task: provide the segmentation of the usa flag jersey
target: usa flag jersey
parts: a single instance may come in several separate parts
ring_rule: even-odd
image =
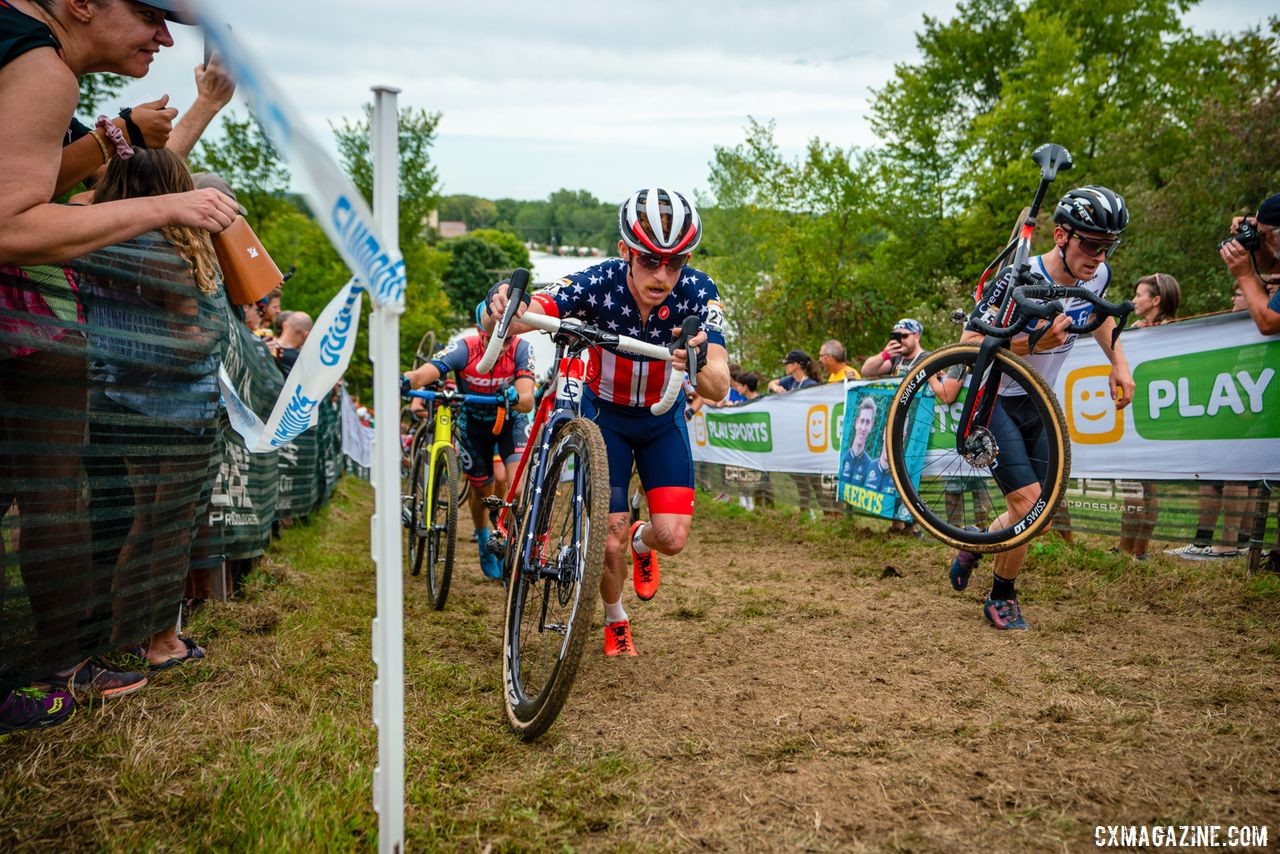
[[[724,345],[724,310],[715,284],[707,274],[688,266],[682,267],[679,279],[663,303],[652,310],[646,322],[627,284],[628,262],[615,257],[564,278],[532,295],[544,312],[550,316],[578,318],[604,329],[654,344],[669,345],[687,316],[696,315],[701,319],[710,343]],[[669,375],[670,363],[615,351],[607,347],[588,350],[587,385],[596,396],[614,404],[646,408],[660,400]]]

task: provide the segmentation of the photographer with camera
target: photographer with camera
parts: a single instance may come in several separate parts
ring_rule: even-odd
[[[1232,220],[1231,236],[1219,245],[1219,253],[1244,297],[1247,308],[1259,331],[1265,335],[1280,333],[1280,290],[1268,297],[1268,286],[1280,281],[1280,193],[1272,195],[1263,202],[1254,217],[1237,217]]]
[[[924,328],[918,320],[904,317],[895,324],[890,335],[890,339],[882,349],[881,353],[870,356],[864,361],[861,371],[864,379],[870,379],[886,376],[905,376],[912,366],[930,352],[920,347]]]

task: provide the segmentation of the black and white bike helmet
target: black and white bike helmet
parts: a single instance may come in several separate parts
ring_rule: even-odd
[[[699,216],[692,203],[681,193],[666,188],[656,187],[636,191],[622,205],[619,211],[619,227],[621,239],[632,250],[645,253],[667,255],[690,254],[698,245],[703,234]]]
[[[1124,231],[1129,221],[1128,210],[1121,196],[1102,186],[1090,185],[1071,190],[1057,203],[1052,220],[1073,230],[1117,235]]]

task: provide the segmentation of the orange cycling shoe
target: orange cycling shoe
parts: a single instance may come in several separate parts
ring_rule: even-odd
[[[631,526],[629,539],[633,560],[633,582],[636,595],[642,600],[651,600],[656,593],[659,584],[660,574],[658,555],[656,551],[652,549],[648,552],[643,554],[636,551],[633,544],[636,531],[646,523],[638,521]]]
[[[610,657],[625,655],[634,657],[638,655],[632,641],[629,621],[624,620],[612,623],[607,623],[604,627],[605,649],[605,656]]]

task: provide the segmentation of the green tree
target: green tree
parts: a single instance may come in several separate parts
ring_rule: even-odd
[[[918,39],[921,61],[897,67],[893,80],[877,93],[872,106],[873,125],[881,136],[882,196],[876,201],[890,234],[872,277],[880,279],[891,270],[912,281],[938,281],[949,275],[971,283],[1001,244],[1039,177],[1027,156],[1036,145],[1050,140],[1068,146],[1076,167],[1059,178],[1049,200],[1071,186],[1101,182],[1130,200],[1133,216],[1126,247],[1113,260],[1118,279],[1126,282],[1150,271],[1156,256],[1138,247],[1161,245],[1162,269],[1179,276],[1183,260],[1156,230],[1173,226],[1147,210],[1172,182],[1186,199],[1234,201],[1252,195],[1254,182],[1233,170],[1214,169],[1217,148],[1235,131],[1248,151],[1276,151],[1264,125],[1250,121],[1269,85],[1280,77],[1274,18],[1269,33],[1198,36],[1186,30],[1178,20],[1191,3],[1177,0],[965,0],[946,24],[927,17]],[[1263,163],[1253,176],[1275,173]],[[1190,237],[1183,226],[1173,233]],[[1186,305],[1200,305],[1194,294]]]
[[[406,269],[406,310],[400,321],[402,364],[410,364],[415,344],[428,329],[443,335],[450,332],[452,315],[460,308],[451,308],[441,279],[449,263],[449,255],[434,248],[428,240],[428,216],[439,204],[439,181],[430,154],[441,114],[405,106],[400,110],[398,119],[399,165],[399,242]],[[345,170],[366,201],[372,204],[373,170],[370,142],[371,105],[365,105],[363,118],[357,121],[345,120],[334,129],[335,141]],[[362,326],[359,346],[363,347],[366,324]],[[360,369],[365,371],[369,366],[362,362]]]
[[[213,172],[223,178],[234,189],[238,201],[246,210],[246,218],[256,233],[263,231],[268,221],[277,216],[286,215],[296,208],[284,198],[290,179],[289,171],[254,117],[238,120],[232,115],[224,115],[222,121],[222,137],[218,140],[202,139],[190,160],[191,170]]]
[[[412,107],[403,107],[399,113],[399,236],[402,249],[425,240],[429,215],[440,203],[438,174],[429,156],[441,115]],[[343,120],[340,126],[334,128],[334,136],[343,166],[366,201],[372,204],[373,186],[373,164],[370,149],[370,124],[373,106],[366,103],[363,118],[357,121]]]
[[[522,267],[528,268],[530,264],[530,257],[528,249],[518,236],[509,231],[489,228],[483,228],[469,232],[468,236],[481,239],[500,248],[506,257],[508,263],[511,268]]]
[[[443,276],[445,290],[460,322],[470,322],[469,313],[485,295],[493,283],[510,274],[519,263],[507,255],[502,246],[475,234],[447,241],[444,246],[451,255],[451,261]],[[525,264],[528,256],[525,252]]]
[[[77,115],[88,116],[96,116],[100,111],[104,111],[103,104],[118,97],[127,85],[128,79],[121,75],[104,73],[87,74],[80,79],[80,98],[77,110]],[[110,108],[105,108],[105,112],[111,113]]]
[[[785,160],[773,138],[773,126],[752,121],[745,142],[732,149],[717,148],[709,182],[718,204],[706,209],[706,257],[699,256],[699,264],[715,277],[728,309],[732,332],[731,355],[743,364],[772,374],[777,372],[777,358],[797,346],[815,352],[825,338],[838,337],[853,351],[883,333],[886,300],[865,272],[884,237],[872,210],[876,185],[874,159],[812,140],[803,158]]]
[[[499,214],[497,205],[492,201],[472,195],[457,194],[442,197],[439,202],[438,213],[440,221],[461,221],[465,223],[469,231],[484,228],[492,228],[499,225]]]

